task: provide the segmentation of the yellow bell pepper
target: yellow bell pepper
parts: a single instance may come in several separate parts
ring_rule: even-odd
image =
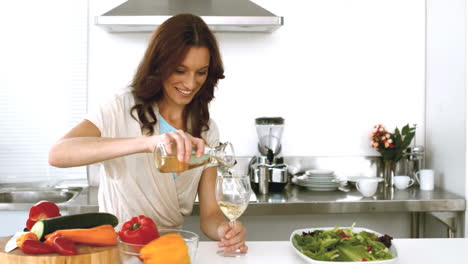
[[[162,236],[150,242],[146,245],[140,250],[140,258],[144,260],[144,264],[190,264],[190,258],[188,254],[188,247],[183,238],[179,234],[175,233],[171,233]]]

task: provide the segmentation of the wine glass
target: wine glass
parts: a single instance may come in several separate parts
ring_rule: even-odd
[[[217,177],[215,193],[218,205],[223,213],[229,220],[229,224],[231,228],[234,228],[237,219],[241,216],[247,207],[249,203],[251,192],[250,183],[250,179],[248,175],[244,174],[238,174],[231,172],[227,173],[224,173]]]

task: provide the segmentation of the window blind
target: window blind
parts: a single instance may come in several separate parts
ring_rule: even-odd
[[[9,25],[2,34],[5,38],[0,49],[0,116],[0,183],[33,182],[45,182],[49,184],[65,179],[86,179],[86,167],[82,167],[62,169],[53,167],[48,164],[48,153],[50,146],[61,137],[85,116],[87,105],[88,1],[46,0],[44,1],[27,1],[28,9],[24,8],[24,2],[16,3],[12,0],[1,12],[1,25]],[[22,19],[18,19],[17,14],[21,14]]]

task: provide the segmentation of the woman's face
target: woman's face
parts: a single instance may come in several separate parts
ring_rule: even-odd
[[[193,98],[200,89],[206,80],[208,74],[208,70],[210,58],[209,50],[205,47],[192,47],[188,50],[187,54],[181,64],[177,66],[175,71],[163,82],[164,90],[164,100],[168,103],[179,105],[187,105]]]

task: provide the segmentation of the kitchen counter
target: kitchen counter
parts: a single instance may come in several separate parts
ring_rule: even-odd
[[[368,198],[363,197],[357,190],[353,188],[348,192],[338,191],[324,192],[310,191],[305,188],[290,184],[285,189],[283,192],[261,195],[257,194],[251,201],[244,215],[260,215],[277,214],[281,215],[294,214],[339,213],[395,212],[464,212],[466,207],[466,202],[464,198],[458,195],[440,189],[436,189],[432,191],[422,191],[415,187],[404,190],[394,190],[393,194],[386,194],[382,192],[377,193],[376,196]],[[98,211],[97,195],[98,187],[87,187],[72,201],[61,206],[70,210]],[[197,201],[194,206],[193,212],[194,216],[199,214],[199,207]]]
[[[415,187],[404,190],[395,190],[391,192],[380,189],[376,196],[369,198],[364,198],[354,187],[348,192],[339,191],[323,192],[311,191],[289,183],[282,192],[265,195],[257,195],[252,199],[244,215],[273,215],[306,214],[340,213],[405,212],[411,213],[411,237],[423,237],[424,231],[422,222],[424,213],[430,213],[447,225],[450,231],[456,231],[457,227],[456,221],[457,215],[464,212],[466,207],[466,202],[464,198],[449,192],[439,189],[431,191],[422,191]],[[92,212],[98,211],[98,204],[97,197],[98,187],[84,187],[80,194],[69,203],[59,204],[60,210],[67,210],[69,214]],[[28,210],[33,205],[27,204],[0,204],[0,210]],[[196,201],[192,215],[199,215],[199,207]]]
[[[263,215],[274,214],[285,215],[289,214],[342,213],[390,212],[432,212],[436,211],[453,212],[461,212],[465,211],[466,205],[465,199],[461,196],[440,189],[436,189],[432,191],[422,191],[415,187],[411,187],[405,190],[394,190],[391,195],[382,191],[377,193],[374,197],[365,198],[354,188],[347,192],[337,190],[325,192],[310,191],[305,188],[290,184],[281,192],[264,195],[256,194],[252,199],[244,215]],[[84,187],[78,196],[70,202],[59,204],[60,209],[75,211],[98,211],[98,198],[97,200],[98,187]],[[28,210],[33,205],[27,204],[4,204],[0,203],[0,210]],[[199,212],[198,201],[194,206],[193,214],[198,216]]]
[[[395,239],[394,241],[399,257],[398,264],[406,264],[421,263],[428,264],[451,263],[465,263],[468,258],[468,239],[464,238],[458,238],[456,239]],[[288,241],[259,242],[247,241],[249,248],[249,252],[243,256],[235,257],[223,257],[216,254],[218,248],[216,242],[200,242],[195,264],[208,263],[241,264],[262,264],[281,263],[286,264],[307,263],[298,256],[294,251]]]
[[[450,211],[454,212],[465,211],[466,205],[465,198],[440,189],[436,189],[432,191],[422,191],[415,187],[411,187],[405,190],[395,190],[391,193],[381,190],[373,197],[368,198],[364,197],[354,188],[350,188],[349,192],[338,191],[340,190],[323,192],[315,191],[311,191],[307,189],[293,184],[288,184],[283,192],[275,193],[264,195],[256,194],[256,201],[251,201],[244,215],[292,214],[331,213],[356,213],[379,212],[413,212]],[[199,214],[198,205],[194,209],[194,214]]]

